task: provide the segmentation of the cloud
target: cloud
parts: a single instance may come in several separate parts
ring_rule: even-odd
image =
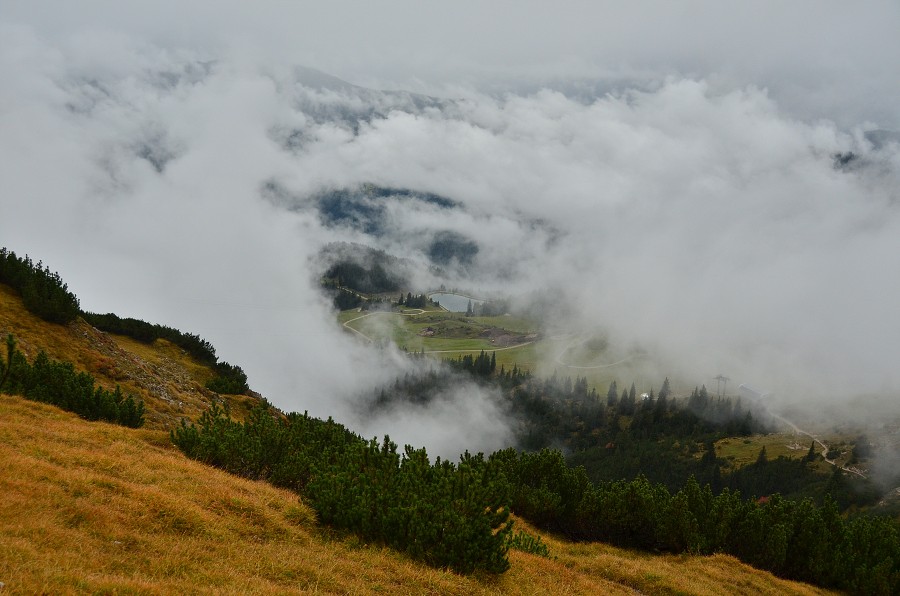
[[[638,38],[633,9],[589,21],[536,9],[514,14],[493,40],[481,39],[509,13],[494,13],[470,29],[456,16],[433,38],[444,9],[431,8],[421,31],[404,19],[373,21],[386,27],[349,25],[330,41],[340,9],[328,9],[320,33],[271,62],[273,49],[258,31],[269,16],[277,33],[296,16],[297,38],[316,25],[285,4],[263,4],[258,15],[214,13],[189,44],[165,10],[134,16],[112,9],[94,23],[68,9],[38,17],[28,5],[11,3],[0,14],[0,241],[19,252],[29,252],[60,271],[87,309],[139,317],[198,333],[215,344],[221,356],[246,368],[252,385],[284,409],[353,416],[352,396],[409,369],[405,359],[392,350],[375,350],[341,331],[317,285],[319,248],[331,241],[365,242],[421,264],[420,285],[431,284],[427,238],[452,232],[478,244],[466,268],[448,268],[449,280],[488,293],[555,296],[571,329],[600,328],[617,343],[650,347],[664,371],[699,381],[722,371],[799,402],[900,389],[894,358],[900,349],[900,323],[894,313],[899,287],[898,145],[871,146],[862,131],[899,123],[888,99],[897,79],[883,67],[896,36],[879,36],[897,9],[881,4],[878,15],[816,14],[805,40],[795,34],[803,12],[793,8],[777,27],[756,13],[746,14],[749,33],[733,37],[734,19],[700,14],[697,3],[675,16],[666,4]],[[439,101],[349,87],[317,88],[291,67],[295,56],[323,55],[356,33],[361,37],[332,59],[344,73],[366,73],[365,44],[375,44],[374,56],[397,59],[378,76],[400,68],[413,83],[429,63],[448,83],[477,82],[511,64],[505,93],[481,93],[475,85]],[[425,203],[387,202],[389,232],[377,239],[350,228],[325,227],[313,209],[286,209],[321,190],[356,187],[364,183],[436,193],[460,203],[451,211]],[[443,399],[437,412],[412,410],[364,427],[375,434],[382,423],[399,442],[423,441],[444,454],[465,448],[497,420],[489,398],[475,393]],[[607,55],[625,64],[605,92],[578,95],[560,81],[584,78]],[[842,21],[850,43],[834,64],[823,57]],[[702,40],[722,45],[734,68],[705,55]],[[874,73],[864,103],[843,89]],[[833,155],[853,151],[859,166],[835,169]],[[288,202],[266,200],[263,190],[275,180]],[[411,27],[394,51],[380,38]],[[196,24],[207,12],[186,6],[184,24]],[[700,41],[676,44],[692,28],[706,30]],[[771,44],[759,49],[747,37],[771,33]],[[245,16],[249,34],[226,40]],[[544,80],[550,88],[509,92]],[[802,90],[823,90],[822,96],[802,100]],[[408,57],[421,47],[425,66]],[[459,58],[440,57],[460,45]],[[544,59],[524,47],[529,38]],[[888,44],[882,51],[866,33]],[[808,68],[810,80],[791,76]],[[721,18],[722,27],[700,27]],[[615,21],[633,25],[617,32]]]
[[[512,292],[557,287],[583,309],[585,320],[603,323],[619,338],[654,345],[676,366],[702,379],[720,369],[738,370],[746,378],[759,379],[793,395],[843,394],[900,383],[890,364],[900,332],[890,311],[899,287],[890,272],[896,265],[897,187],[869,171],[848,172],[834,169],[835,152],[868,150],[855,137],[824,121],[805,122],[785,115],[765,91],[752,87],[719,92],[703,81],[672,79],[655,92],[634,92],[584,105],[553,92],[496,100],[481,96],[461,106],[461,116],[396,113],[361,128],[359,135],[340,143],[316,143],[298,160],[301,166],[337,183],[350,168],[361,178],[437,192],[463,202],[467,209],[432,226],[462,230],[479,241],[483,277],[476,282],[488,289],[500,271],[516,271],[498,285]],[[398,214],[398,227],[427,225],[428,213]],[[549,230],[560,230],[563,238],[551,244]],[[531,228],[532,221],[548,222],[547,227]],[[896,152],[878,158],[896,161]]]
[[[389,435],[393,440],[414,446],[427,445],[429,456],[455,461],[464,451],[490,453],[509,446],[515,441],[507,415],[501,406],[499,390],[481,387],[470,380],[449,378],[453,385],[440,388],[430,395],[427,403],[397,403],[370,411],[358,424],[359,432],[364,436]]]
[[[847,125],[869,120],[887,127],[900,128],[894,100],[900,88],[893,67],[900,49],[896,31],[900,25],[900,7],[890,0],[863,0],[855,3],[808,0],[787,3],[769,0],[737,5],[705,0],[674,3],[651,0],[628,2],[572,0],[563,6],[531,1],[429,3],[401,0],[377,5],[359,0],[328,2],[266,0],[248,6],[201,0],[188,4],[167,0],[127,8],[111,0],[92,0],[75,5],[59,0],[36,4],[21,0],[8,0],[0,10],[0,19],[34,28],[41,37],[63,41],[96,63],[126,53],[106,51],[133,39],[175,52],[187,50],[213,57],[280,66],[304,63],[364,86],[435,91],[449,84],[483,85],[499,89],[527,84],[567,84],[573,81],[655,81],[669,75],[693,78],[714,76],[728,87],[752,82],[775,92],[782,105]]]

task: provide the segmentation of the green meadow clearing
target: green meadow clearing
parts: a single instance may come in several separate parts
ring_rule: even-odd
[[[515,366],[541,376],[585,377],[602,394],[612,380],[629,384],[635,382],[642,393],[661,381],[647,365],[645,355],[637,351],[623,351],[611,348],[604,338],[586,334],[547,333],[537,322],[524,317],[507,315],[485,317],[449,312],[442,309],[407,309],[394,307],[390,310],[376,311],[349,310],[338,313],[338,321],[346,330],[372,342],[392,342],[401,349],[411,352],[424,352],[433,358],[455,359],[467,354],[476,355],[482,351],[496,353],[497,365],[510,369]]]

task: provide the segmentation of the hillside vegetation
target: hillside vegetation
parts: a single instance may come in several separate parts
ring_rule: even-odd
[[[501,576],[463,576],[417,564],[389,549],[366,546],[355,538],[337,536],[318,525],[311,510],[291,492],[231,475],[185,458],[170,445],[166,432],[87,422],[54,407],[4,395],[0,397],[0,565],[0,579],[10,593],[124,592],[141,593],[201,593],[218,592],[271,594],[292,592],[466,594],[633,594],[635,590],[647,594],[823,594],[827,592],[752,569],[731,557],[653,556],[596,544],[573,544],[542,534],[554,559],[510,551],[511,569]]]
[[[200,363],[181,348],[164,339],[144,343],[128,337],[101,332],[78,317],[65,325],[45,321],[26,309],[19,295],[7,285],[0,283],[0,337],[14,336],[20,349],[31,362],[42,349],[51,359],[71,362],[77,370],[90,373],[98,384],[111,391],[119,384],[124,393],[136,395],[146,406],[145,427],[153,429],[170,429],[183,417],[195,418],[211,404],[217,394],[204,386],[216,375],[210,367]],[[260,400],[251,396],[223,394],[222,398],[230,403],[232,414],[241,417]]]
[[[197,336],[138,320],[83,313],[57,274],[5,251],[0,291],[0,333],[9,336],[9,353],[19,360],[12,376],[4,375],[15,393],[68,407],[70,398],[46,399],[28,387],[45,371],[55,395],[75,378],[97,384],[96,396],[131,394],[146,407],[146,428],[131,430],[83,420],[97,417],[73,407],[83,418],[10,395],[0,395],[0,580],[15,591],[52,593],[76,591],[198,591],[275,592],[300,588],[326,592],[400,591],[542,593],[568,586],[568,592],[613,593],[634,588],[646,593],[740,593],[747,585],[752,593],[808,590],[754,571],[725,556],[638,555],[599,544],[575,545],[541,533],[520,521],[510,534],[505,480],[520,466],[507,456],[500,467],[477,456],[429,466],[424,451],[407,449],[402,459],[387,437],[383,446],[349,435],[336,424],[270,411],[257,395],[218,395],[211,384],[248,390],[241,368],[219,362],[211,345]],[[197,458],[247,476],[245,481],[187,461],[170,443],[175,438]],[[306,432],[284,434],[286,420],[293,426],[326,429],[321,447],[303,445]],[[260,463],[247,450],[245,429],[258,429]],[[426,508],[414,529],[405,511],[414,500]],[[428,512],[459,516],[457,525],[436,524]],[[65,317],[48,316],[34,305],[61,312],[57,305],[76,305]],[[418,539],[396,541],[388,526],[395,524]],[[197,433],[185,417],[226,431]],[[283,487],[301,489],[302,496],[256,481],[269,476]],[[263,460],[289,446],[287,460]],[[356,521],[372,519],[374,531],[362,531]],[[244,426],[229,426],[228,416],[246,420]],[[221,439],[239,442],[220,453]],[[507,535],[511,547],[552,557],[506,550]],[[427,495],[416,501],[419,480]],[[446,571],[446,567],[469,573],[468,578]],[[372,509],[372,498],[390,500]],[[359,487],[377,487],[369,497]],[[353,572],[354,565],[365,566],[367,573]],[[334,428],[343,439],[333,445]],[[381,489],[399,486],[398,495]],[[391,579],[380,582],[382,567]],[[102,333],[92,324],[120,334]],[[427,570],[412,559],[431,563]],[[387,515],[386,527],[375,513]]]

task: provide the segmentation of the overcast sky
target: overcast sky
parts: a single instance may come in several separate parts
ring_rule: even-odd
[[[560,287],[572,302],[572,327],[599,327],[620,341],[650,346],[662,362],[698,383],[721,371],[807,402],[817,396],[900,392],[896,354],[900,353],[900,228],[897,144],[877,149],[863,137],[866,130],[900,128],[900,6],[895,2],[580,2],[554,3],[192,2],[5,2],[0,11],[0,244],[42,259],[67,280],[86,308],[172,325],[211,339],[221,356],[246,368],[252,385],[284,409],[339,416],[347,397],[404,369],[403,358],[365,348],[340,330],[317,286],[313,257],[330,240],[376,242],[353,231],[324,229],[313,213],[286,210],[261,196],[262,185],[275,180],[296,198],[327,188],[371,182],[438,193],[463,203],[465,210],[448,216],[423,209],[393,211],[394,231],[379,241],[385,249],[415,253],[415,234],[451,229],[470,235],[482,245],[474,285],[526,294]],[[304,112],[309,102],[355,110],[380,100],[364,94],[311,92],[291,75],[293,65],[312,66],[361,86],[406,89],[458,100],[448,110],[392,111],[355,129]],[[473,428],[503,425],[488,396],[473,401],[474,390],[441,399],[436,414],[470,434],[426,432],[421,411],[380,422],[402,441],[402,426],[446,456],[471,445]],[[861,158],[847,171],[833,168],[833,154],[852,151]],[[277,139],[298,130],[307,141],[300,151],[288,150]]]
[[[900,87],[896,66],[900,60],[900,4],[892,0],[850,2],[831,0],[729,2],[707,1],[573,1],[561,2],[507,1],[479,2],[359,1],[311,2],[299,0],[240,2],[161,0],[137,4],[112,0],[56,1],[6,0],[0,10],[3,21],[23,24],[53,43],[60,42],[88,53],[106,54],[110,34],[176,51],[184,50],[259,63],[305,64],[359,84],[433,90],[449,83],[486,83],[527,79],[612,76],[661,78],[667,76],[718,77],[730,84],[754,84],[775,90],[787,105],[851,125],[868,119],[884,127],[900,127],[895,107]]]

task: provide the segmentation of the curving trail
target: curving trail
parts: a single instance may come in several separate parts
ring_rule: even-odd
[[[562,349],[555,358],[555,363],[570,369],[586,370],[610,368],[634,359],[638,355],[630,355],[615,362],[596,365],[584,365],[586,366],[566,364],[562,359],[567,352],[577,345],[586,343],[588,339],[583,340],[583,341],[570,344]]]
[[[417,312],[401,312],[377,311],[368,313],[344,322],[343,327],[357,334],[370,342],[375,342],[374,338],[368,336],[354,327],[350,326],[350,323],[367,317],[381,314],[384,315],[407,316],[413,317],[421,315],[428,311],[421,309],[410,309]],[[424,353],[429,354],[460,353],[467,353],[478,352],[478,349],[457,349],[453,350],[425,350]],[[533,340],[526,342],[501,348],[482,349],[486,353],[509,350],[529,345],[536,342]]]
[[[866,475],[858,469],[846,466],[839,466],[835,460],[830,460],[826,457],[829,450],[827,445],[817,437],[809,432],[799,428],[797,425],[783,417],[770,412],[773,417],[792,429],[796,433],[810,437],[822,450],[821,454],[825,462],[833,466],[840,467],[841,470],[866,478]]]
[[[410,309],[418,312],[404,312],[374,311],[349,320],[343,323],[343,327],[359,335],[368,341],[373,342],[375,340],[355,328],[350,326],[350,323],[368,317],[381,314],[384,315],[407,316],[418,316],[427,311],[420,309]]]

